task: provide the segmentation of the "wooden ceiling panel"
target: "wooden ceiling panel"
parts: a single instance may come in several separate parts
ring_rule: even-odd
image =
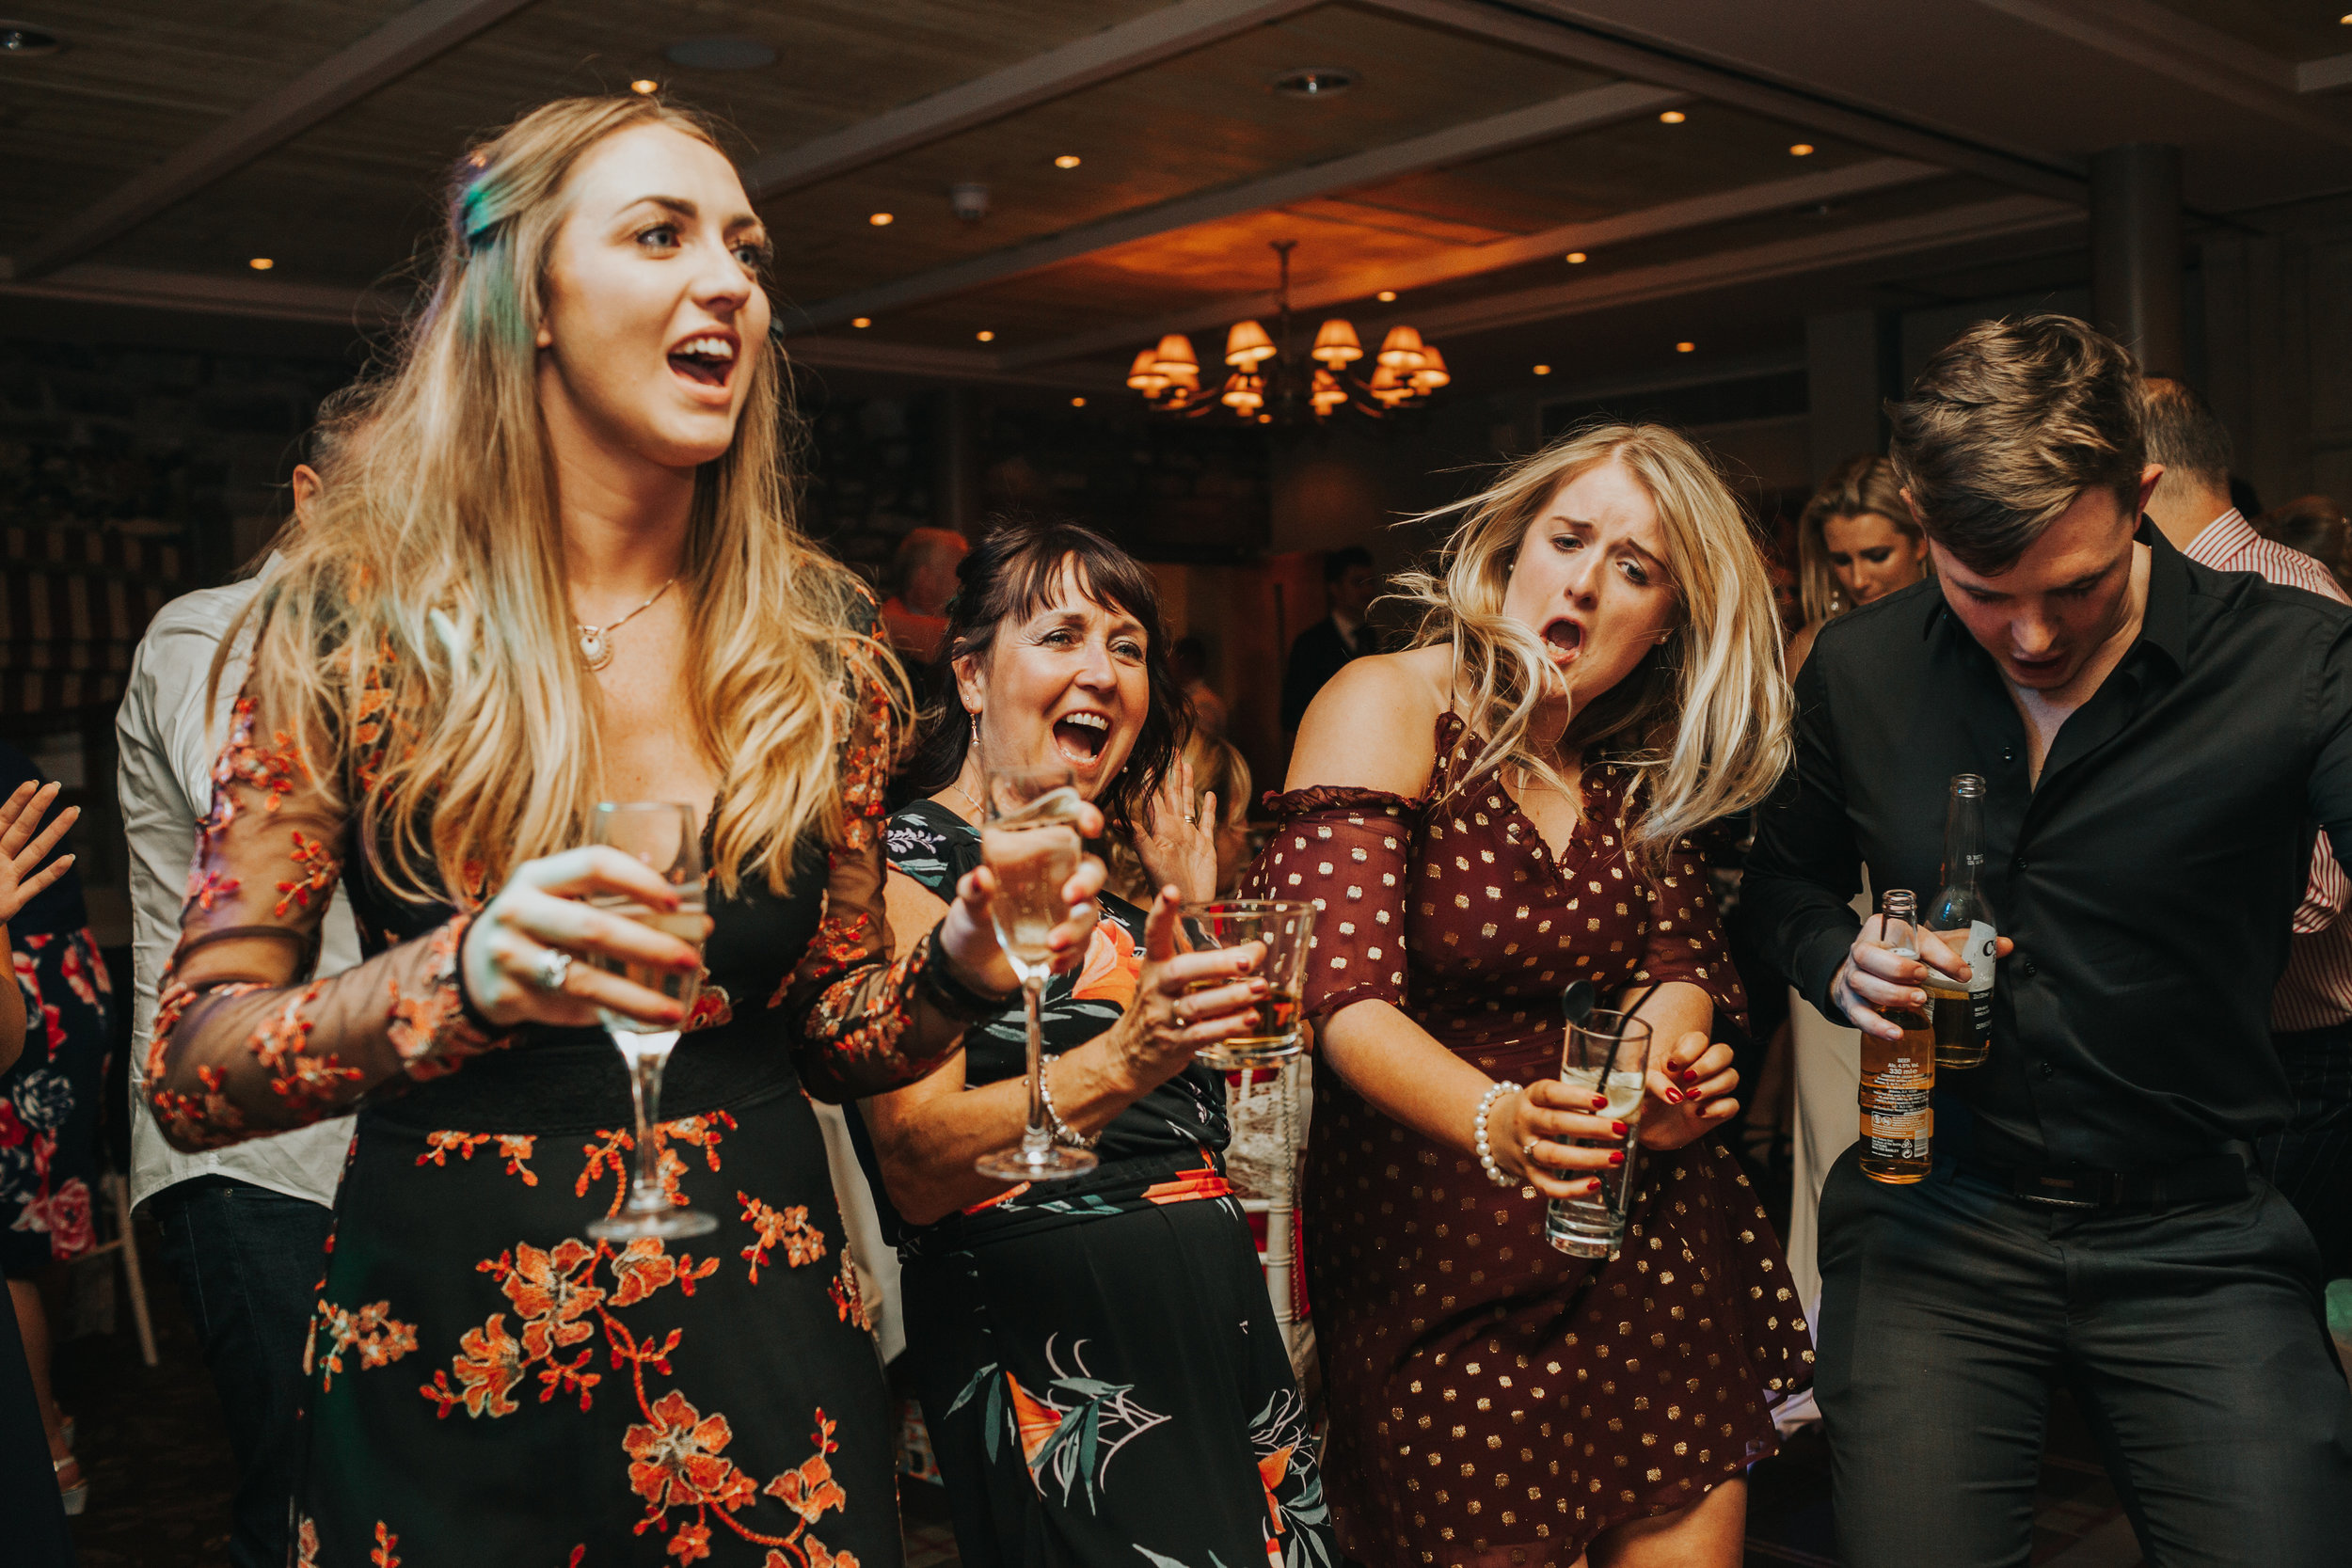
[[[876,27],[870,8],[829,0],[800,0],[787,8],[755,0],[702,0],[688,9],[673,0],[544,0],[340,114],[111,247],[100,259],[133,265],[237,266],[257,248],[294,261],[304,280],[366,284],[408,256],[448,166],[470,139],[556,96],[620,90],[641,75],[662,81],[679,99],[721,117],[740,157],[796,144],[1166,4],[1166,0],[1010,0],[980,8],[937,0],[894,0],[889,28]],[[774,66],[749,71],[698,71],[670,65],[661,50],[684,39],[718,35],[751,37],[778,50]],[[334,191],[336,214],[317,220],[315,192]]]
[[[183,0],[58,0],[37,8],[39,23],[67,45],[56,55],[0,60],[0,131],[5,133],[9,164],[8,200],[0,210],[0,255],[18,249],[100,194],[138,173],[268,93],[275,91],[406,8],[411,0],[219,0],[193,8]]]
[[[1384,15],[1335,4],[1258,29],[788,196],[765,209],[779,246],[779,278],[799,299],[819,298],[931,270],[1025,241],[1208,190],[1367,150],[1601,85],[1611,78]],[[1361,73],[1359,86],[1329,100],[1300,101],[1271,90],[1274,76],[1304,65],[1344,66]],[[970,224],[952,215],[947,190],[963,180],[991,185],[989,217]],[[1064,152],[1082,157],[1077,169],[1057,169],[1052,160]],[[878,230],[867,219],[874,211],[893,213],[895,222]]]

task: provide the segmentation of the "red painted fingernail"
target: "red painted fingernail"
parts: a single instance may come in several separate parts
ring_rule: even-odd
[[[1606,1108],[1608,1101],[1605,1096],[1597,1095],[1592,1098],[1592,1107],[1597,1110]]]
[[[1683,1070],[1681,1077],[1684,1084],[1695,1084],[1698,1080],[1699,1075],[1694,1069]]]
[[[1613,1134],[1623,1137],[1629,1130],[1627,1124],[1620,1119],[1612,1123]]]
[[[1670,1087],[1667,1091],[1665,1097],[1669,1103],[1681,1103],[1685,1097],[1679,1090]]]
[[[1622,1166],[1625,1163],[1626,1157],[1624,1149],[1610,1150],[1609,1163],[1612,1166]]]

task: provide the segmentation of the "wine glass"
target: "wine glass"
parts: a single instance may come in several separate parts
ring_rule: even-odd
[[[599,1007],[600,1019],[629,1067],[635,1126],[635,1169],[628,1200],[621,1212],[588,1224],[588,1235],[620,1242],[643,1237],[683,1238],[716,1230],[716,1217],[671,1201],[662,1189],[658,1135],[662,1071],[682,1033],[678,1027],[652,1024]],[[691,807],[675,801],[601,802],[592,812],[592,842],[620,849],[653,869],[675,889],[681,901],[674,912],[651,909],[627,895],[601,895],[589,898],[590,905],[676,937],[700,950],[707,931],[703,855]],[[599,957],[596,965],[673,999],[691,1014],[699,991],[700,973]]]
[[[975,1164],[979,1174],[1010,1182],[1069,1179],[1097,1165],[1095,1154],[1055,1143],[1042,1086],[1041,992],[1052,970],[1047,937],[1070,913],[1062,890],[1078,869],[1082,845],[1079,826],[1083,804],[1067,768],[989,769],[984,776],[985,809],[981,832],[982,858],[998,884],[990,910],[999,943],[1021,983],[1026,1018],[1028,1113],[1021,1144],[986,1154]]]

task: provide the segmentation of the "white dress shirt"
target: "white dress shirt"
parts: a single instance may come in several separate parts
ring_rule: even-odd
[[[130,1180],[134,1205],[185,1179],[215,1174],[331,1207],[353,1131],[350,1116],[214,1150],[184,1154],[170,1148],[146,1104],[143,1071],[161,974],[179,938],[182,903],[194,856],[197,824],[211,803],[213,767],[242,675],[241,660],[224,669],[219,700],[208,716],[204,698],[214,653],[231,621],[260,589],[256,579],[187,594],[167,605],[154,618],[135,653],[118,719],[119,796],[128,843],[134,940],[133,1046],[129,1067],[133,1155]],[[359,961],[359,944],[347,901],[339,888],[326,919],[318,974],[334,974]]]

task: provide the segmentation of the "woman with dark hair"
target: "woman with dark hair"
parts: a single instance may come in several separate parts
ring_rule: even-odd
[[[1095,1149],[1100,1165],[1073,1180],[1008,1190],[974,1170],[978,1155],[1018,1142],[1026,1114],[1025,1022],[1018,1006],[969,1028],[961,1055],[918,1084],[865,1104],[861,1148],[901,1250],[910,1360],[968,1565],[1132,1561],[1325,1568],[1335,1560],[1304,1411],[1243,1213],[1227,1185],[1220,1154],[1229,1138],[1222,1075],[1193,1061],[1195,1051],[1240,1029],[1263,984],[1247,974],[1254,952],[1174,953],[1176,904],[1216,890],[1215,803],[1195,803],[1179,752],[1188,722],[1168,666],[1156,589],[1149,571],[1099,534],[1073,525],[1012,525],[993,531],[962,562],[946,643],[956,703],[934,718],[914,768],[921,798],[892,817],[886,835],[891,930],[920,931],[981,857],[977,823],[988,768],[1062,765],[1139,857],[1157,893],[1147,911],[1106,893],[1086,961],[1045,990],[1045,1090],[1057,1138]]]

